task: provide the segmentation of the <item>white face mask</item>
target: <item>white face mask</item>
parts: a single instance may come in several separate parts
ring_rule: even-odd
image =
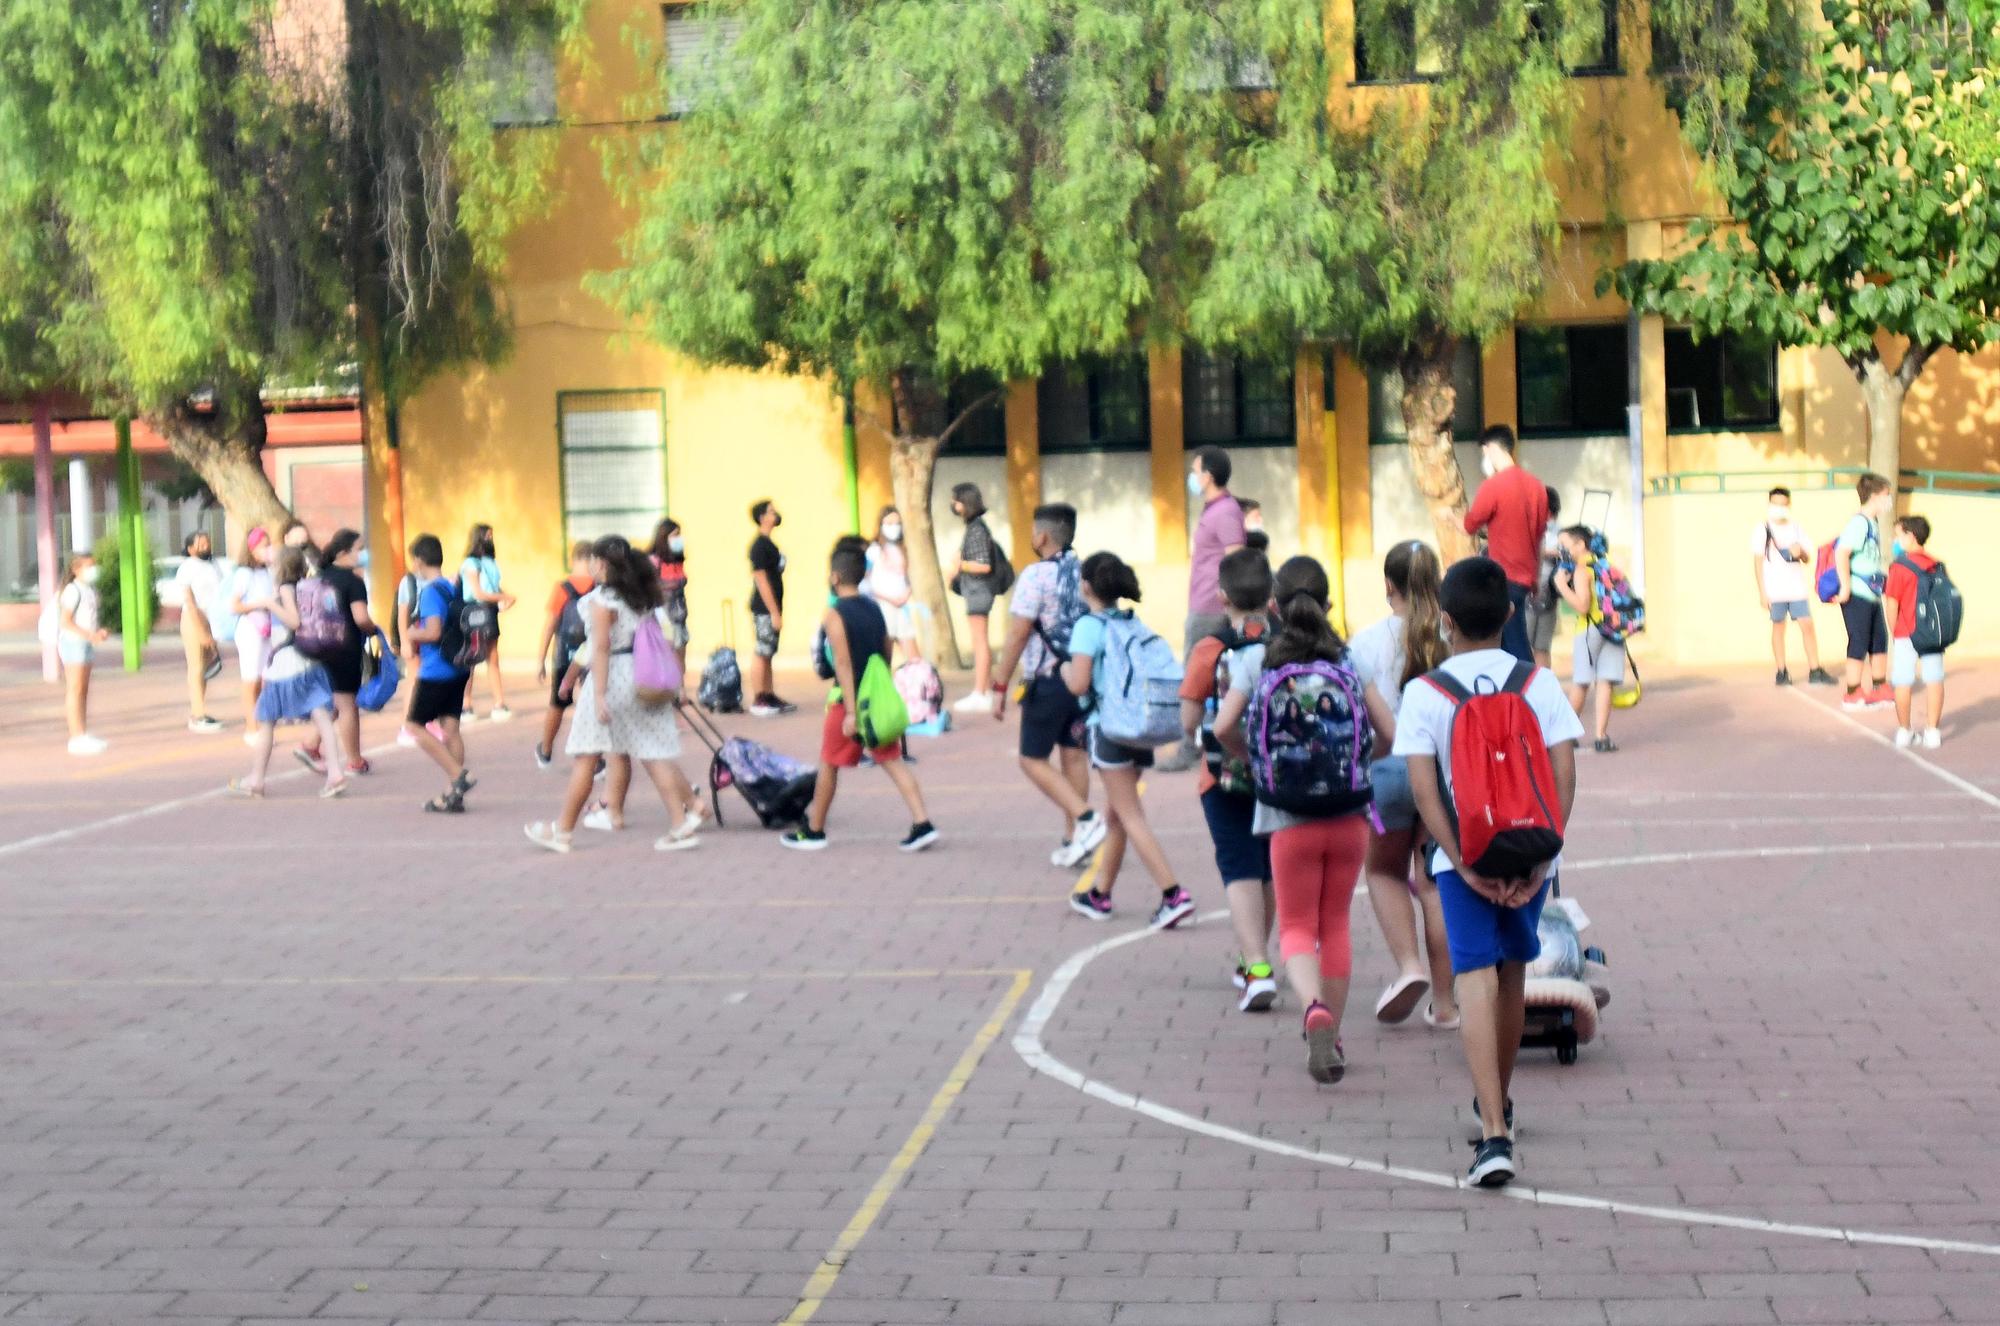
[[[81,570],[78,578],[86,585],[94,585],[98,582],[100,575],[100,568],[94,564]]]
[[[1771,505],[1767,507],[1767,520],[1774,524],[1784,524],[1789,522],[1790,510],[1789,506]]]
[[[1190,471],[1187,480],[1187,486],[1191,495],[1198,496],[1202,493],[1203,487],[1202,477],[1198,472]]]
[[[881,531],[883,539],[889,542],[898,542],[902,539],[903,531],[900,524],[889,523],[882,526]]]
[[[1483,476],[1490,478],[1498,472],[1499,467],[1495,459],[1490,453],[1482,452],[1481,459],[1481,468]]]
[[[685,543],[684,538],[679,535],[669,537],[668,546],[671,552],[677,555],[684,553]]]

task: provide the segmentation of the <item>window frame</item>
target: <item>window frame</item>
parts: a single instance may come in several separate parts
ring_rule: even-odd
[[[574,542],[576,537],[571,527],[572,516],[568,459],[571,454],[616,454],[639,452],[642,448],[593,446],[574,446],[567,442],[565,424],[569,402],[577,397],[650,399],[657,414],[659,440],[657,452],[661,475],[660,502],[657,511],[646,507],[614,508],[590,508],[577,514],[589,517],[619,517],[644,515],[653,524],[665,517],[670,503],[667,420],[664,388],[628,387],[563,389],[557,392],[555,416],[559,497],[564,551]]]
[[[962,457],[1004,457],[1007,452],[1007,431],[1005,413],[1009,384],[988,374],[967,374],[954,379],[946,388],[942,410],[946,428],[969,401],[989,391],[997,391],[997,396],[962,426],[945,445],[943,454]],[[971,428],[989,410],[997,423],[997,439],[979,440]],[[890,397],[890,426],[892,433],[900,434],[902,426],[899,409]]]
[[[1412,5],[1410,44],[1415,61],[1409,71],[1387,72],[1369,70],[1365,54],[1365,44],[1357,24],[1351,44],[1354,74],[1349,86],[1394,86],[1436,82],[1442,75],[1442,68],[1427,69],[1420,35],[1414,31],[1415,10]],[[1620,0],[1600,0],[1605,33],[1595,62],[1565,67],[1566,77],[1619,77],[1624,73],[1618,16]]]
[[[1254,359],[1226,351],[1213,352],[1191,346],[1183,350],[1181,380],[1183,439],[1188,450],[1205,444],[1234,448],[1282,447],[1296,446],[1298,437],[1297,364]],[[1192,424],[1195,397],[1190,388],[1192,362],[1197,359],[1213,361],[1228,360],[1231,379],[1230,406],[1232,421],[1229,437],[1198,436]],[[1287,427],[1283,434],[1253,433],[1245,428],[1252,414],[1252,395],[1248,390],[1250,376],[1259,366],[1271,370],[1276,380],[1282,381]],[[1274,393],[1253,398],[1267,404],[1280,398]]]
[[[1517,324],[1514,329],[1515,345],[1516,432],[1523,439],[1562,439],[1591,438],[1626,434],[1630,423],[1622,411],[1629,406],[1629,400],[1623,403],[1618,418],[1603,426],[1585,426],[1574,423],[1576,411],[1575,358],[1567,339],[1575,332],[1617,333],[1624,345],[1619,361],[1622,369],[1628,364],[1631,351],[1630,328],[1626,322],[1585,321],[1581,322]],[[1523,410],[1526,399],[1521,335],[1545,332],[1563,332],[1565,339],[1565,365],[1571,422],[1563,425],[1530,424]],[[1630,394],[1621,388],[1621,396]]]
[[[1461,341],[1457,353],[1465,361],[1454,365],[1454,386],[1459,390],[1454,412],[1453,438],[1454,442],[1474,442],[1484,428],[1484,347],[1477,341]],[[1397,446],[1407,443],[1407,430],[1391,433],[1382,428],[1383,413],[1381,401],[1385,380],[1394,375],[1400,383],[1400,374],[1394,369],[1371,369],[1366,372],[1368,440],[1370,446]],[[1456,379],[1468,363],[1471,371],[1469,391]],[[1400,390],[1395,407],[1400,414]],[[1469,420],[1459,420],[1459,415],[1469,415]]]
[[[1713,434],[1775,432],[1782,430],[1783,404],[1780,383],[1780,355],[1784,347],[1774,337],[1768,340],[1771,409],[1768,417],[1731,419],[1725,413],[1717,422],[1676,425],[1671,422],[1673,384],[1667,373],[1672,353],[1663,339],[1662,368],[1663,393],[1667,401],[1669,423],[1667,431],[1670,436],[1708,435]],[[1691,328],[1671,325],[1665,328],[1665,337],[1686,336],[1691,351],[1713,353],[1717,361],[1715,381],[1721,400],[1726,401],[1729,384],[1727,369],[1731,361],[1725,352],[1728,341],[1742,339],[1740,333],[1726,332],[1704,338],[1696,338]],[[1691,386],[1680,390],[1698,390]]]
[[[1090,435],[1084,442],[1050,440],[1042,397],[1049,369],[1036,381],[1040,452],[1045,455],[1139,452],[1151,451],[1151,391],[1149,358],[1142,348],[1119,355],[1086,355],[1049,366],[1053,371],[1067,371],[1079,366],[1083,369],[1086,398],[1086,424]],[[1104,414],[1105,380],[1111,371],[1128,363],[1137,389],[1138,435],[1133,438],[1108,438],[1099,431]]]
[[[516,34],[518,40],[499,45],[487,53],[487,68],[499,91],[507,96],[507,104],[496,104],[488,110],[488,125],[497,130],[544,128],[560,124],[560,82],[555,35],[528,28]],[[500,86],[501,79],[518,77],[531,86],[511,90]]]
[[[702,84],[702,88],[684,99],[674,91],[673,33],[675,22],[700,23],[705,27],[701,39],[705,43],[715,40],[716,29],[711,25],[719,23],[736,27],[736,35],[724,44],[725,51],[733,47],[735,40],[740,39],[742,19],[724,12],[707,12],[713,7],[705,0],[664,0],[660,5],[662,28],[662,70],[666,103],[659,118],[666,121],[675,121],[699,110],[702,98],[713,91],[716,85],[712,78]]]

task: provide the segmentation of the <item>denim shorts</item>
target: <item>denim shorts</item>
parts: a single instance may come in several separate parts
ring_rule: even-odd
[[[1769,613],[1770,621],[1775,624],[1781,623],[1788,619],[1799,621],[1810,621],[1810,612],[1807,600],[1801,599],[1790,601],[1774,601],[1770,604]]]
[[[1910,636],[1893,639],[1890,658],[1890,680],[1893,687],[1902,688],[1914,686],[1919,678],[1927,685],[1941,685],[1945,679],[1944,656],[1942,652],[1923,654],[1918,653]]]
[[[1268,837],[1253,833],[1256,802],[1253,796],[1223,791],[1220,787],[1212,787],[1201,794],[1200,800],[1212,841],[1216,866],[1222,883],[1267,882],[1272,878]]]
[[[59,660],[64,664],[72,666],[90,665],[94,659],[94,644],[90,641],[62,634],[57,640]]]
[[[1472,890],[1457,872],[1447,869],[1437,874],[1436,881],[1443,912],[1453,973],[1462,974],[1499,965],[1502,961],[1526,964],[1540,955],[1538,923],[1550,891],[1547,882],[1535,897],[1517,909],[1495,904]]]
[[[1418,815],[1410,785],[1407,761],[1404,757],[1386,756],[1370,765],[1370,774],[1374,805],[1383,833],[1396,832],[1412,828],[1417,823]]]

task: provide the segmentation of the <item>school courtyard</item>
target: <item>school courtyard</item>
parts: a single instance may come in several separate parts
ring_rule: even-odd
[[[1150,886],[1128,871],[1113,924],[1094,927],[1062,906],[1071,878],[1047,864],[1054,821],[1013,768],[1012,733],[982,718],[918,750],[942,845],[915,858],[891,850],[903,823],[887,781],[866,772],[843,788],[828,853],[790,856],[725,792],[730,825],[688,856],[655,855],[658,803],[635,794],[632,831],[559,857],[530,850],[520,826],[553,810],[561,781],[529,763],[535,714],[470,730],[479,789],[463,819],[420,814],[433,770],[371,719],[378,771],[343,802],[321,803],[293,776],[256,804],[219,794],[245,754],[237,739],[184,736],[177,662],[164,648],[136,679],[103,669],[94,708],[112,751],[92,763],[59,754],[59,703],[26,647],[0,653],[0,914],[8,938],[0,1057],[0,1322],[6,1323],[863,1322],[1116,1326],[1443,1323],[1625,1326],[2000,1320],[2000,1000],[1992,976],[2000,913],[2000,673],[1960,662],[1939,752],[1891,750],[1887,714],[1842,715],[1832,689],[1773,690],[1767,672],[1653,674],[1611,757],[1586,754],[1564,879],[1612,964],[1602,1036],[1569,1068],[1530,1050],[1518,1083],[1523,1183],[1500,1194],[1461,1190],[1471,1092],[1452,1036],[1370,1018],[1388,962],[1362,901],[1344,1083],[1318,1089],[1304,1075],[1296,1008],[1241,1016],[1226,983],[1224,924],[1137,938]],[[1222,906],[1189,776],[1154,777],[1146,801],[1204,914]],[[788,720],[726,724],[801,755],[814,748],[811,706]]]

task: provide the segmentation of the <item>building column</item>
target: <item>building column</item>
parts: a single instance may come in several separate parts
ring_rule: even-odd
[[[1337,623],[1344,618],[1343,552],[1338,507],[1340,469],[1337,449],[1329,446],[1331,413],[1326,407],[1328,400],[1324,353],[1318,346],[1303,346],[1296,353],[1294,376],[1295,430],[1299,547],[1320,556],[1329,570],[1333,599],[1333,618]]]
[[[1190,557],[1182,380],[1182,352],[1176,347],[1156,347],[1149,350],[1149,405],[1152,500],[1156,531],[1155,560],[1162,563],[1186,562]]]
[[[79,456],[69,461],[69,489],[71,528],[68,549],[63,550],[65,555],[90,550],[95,542],[90,535],[94,512],[94,494],[91,487],[92,480],[87,459]]]
[[[35,521],[37,549],[39,602],[44,609],[54,601],[59,591],[59,561],[64,553],[58,546],[55,531],[55,493],[52,451],[51,406],[45,397],[37,400],[34,409],[34,455]],[[41,644],[44,680],[48,682],[60,681],[60,668],[56,641],[52,637]]]
[[[1379,602],[1381,579],[1376,561],[1372,522],[1372,461],[1369,432],[1370,385],[1366,370],[1349,354],[1337,351],[1334,357],[1334,382],[1327,398],[1334,404],[1329,440],[1338,482],[1333,490],[1334,509],[1328,515],[1339,526],[1342,566],[1332,574],[1345,588],[1344,607]],[[1362,623],[1350,613],[1344,621],[1349,630]]]
[[[1004,403],[1004,426],[1006,442],[1006,479],[1012,559],[1017,569],[1033,561],[1032,542],[1033,510],[1042,503],[1039,439],[1038,381],[1032,378],[1009,382]]]

